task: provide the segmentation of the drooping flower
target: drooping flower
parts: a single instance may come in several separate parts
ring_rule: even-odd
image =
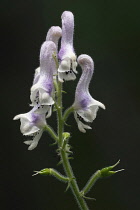
[[[75,100],[73,105],[74,111],[75,109],[74,116],[78,125],[79,130],[84,133],[87,131],[84,129],[91,129],[91,127],[85,124],[81,121],[82,119],[86,122],[92,122],[96,117],[99,106],[100,107],[104,109],[105,109],[105,105],[98,101],[93,98],[92,97],[89,92],[89,86],[93,73],[94,68],[94,64],[92,58],[89,56],[85,54],[78,56],[78,62],[82,69],[82,74],[80,79],[77,85],[75,95]]]
[[[31,88],[31,93],[30,98],[32,102],[33,107],[34,106],[38,104],[39,109],[42,106],[46,105],[50,105],[54,104],[54,101],[52,97],[54,88],[53,85],[53,72],[56,67],[55,62],[53,58],[53,53],[56,53],[56,48],[55,44],[51,41],[45,41],[42,46],[41,48],[40,57],[40,70],[39,77],[37,80],[38,74],[39,73],[36,73],[33,86]]]
[[[76,77],[74,73],[77,73],[76,69],[77,65],[76,59],[76,55],[74,51],[73,44],[74,23],[74,17],[72,13],[73,12],[66,11],[62,13],[61,19],[62,17],[62,32],[61,47],[58,56],[60,63],[58,70],[58,78],[60,82],[64,82],[64,80],[72,80],[76,79]]]
[[[38,114],[35,112],[37,108],[38,107],[32,107],[34,108],[30,111],[26,113],[17,115],[14,118],[14,120],[16,120],[20,119],[21,123],[20,130],[23,135],[28,136],[33,140],[25,141],[24,143],[31,146],[28,147],[28,150],[33,150],[37,145],[42,135],[44,129],[46,125],[45,114]]]

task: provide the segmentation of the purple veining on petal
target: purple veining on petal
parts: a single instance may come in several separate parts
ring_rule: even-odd
[[[87,98],[85,98],[80,101],[81,108],[83,108],[83,109],[87,107],[88,105],[89,99]]]
[[[47,90],[47,91],[51,96],[51,94],[53,87],[52,83],[48,83],[46,84]]]
[[[37,123],[39,119],[39,115],[34,113],[34,111],[31,115],[31,123],[36,124]]]
[[[42,76],[43,78],[41,82],[42,87],[47,93],[51,94],[51,93],[53,89],[53,79],[51,76],[50,78],[48,77],[46,78]]]

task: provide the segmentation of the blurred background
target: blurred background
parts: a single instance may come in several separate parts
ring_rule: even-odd
[[[90,87],[90,92],[93,97],[105,104],[106,110],[99,110],[97,117],[92,125],[93,129],[82,135],[78,129],[72,114],[67,122],[72,126],[65,129],[73,134],[70,143],[73,148],[73,154],[74,158],[71,163],[81,190],[89,178],[95,171],[104,167],[115,163],[120,159],[120,163],[115,169],[125,168],[126,170],[107,179],[103,179],[98,181],[95,186],[86,196],[96,198],[96,201],[87,201],[91,210],[126,210],[139,209],[139,180],[140,168],[139,164],[140,160],[140,130],[139,126],[140,120],[140,99],[139,95],[140,87],[139,59],[140,41],[140,16],[139,12],[140,4],[138,0],[131,1],[121,0],[114,1],[108,0],[73,0],[69,1],[61,0],[11,0],[5,0],[1,2],[1,57],[2,62],[1,67],[2,116],[1,147],[1,185],[0,189],[1,193],[1,209],[6,210],[76,210],[78,208],[69,189],[65,194],[66,184],[60,182],[53,177],[36,176],[32,177],[33,171],[42,169],[46,167],[52,167],[64,174],[62,166],[57,166],[59,158],[55,151],[57,147],[49,145],[53,142],[48,134],[44,133],[37,148],[32,151],[27,151],[27,146],[23,144],[24,138],[20,132],[19,128],[20,122],[12,120],[15,115],[29,111],[30,97],[30,88],[32,84],[34,69],[39,66],[39,55],[40,47],[45,39],[48,30],[52,25],[57,26],[61,26],[61,15],[63,11],[68,10],[73,12],[75,16],[74,46],[77,55],[84,53],[89,54],[93,59],[95,63],[95,72]],[[81,70],[78,66],[78,76],[76,81],[64,83],[64,89],[68,92],[65,95],[64,107],[66,108],[72,104],[74,100],[74,93],[77,82],[81,74]],[[54,127],[56,126],[55,112],[47,122]]]

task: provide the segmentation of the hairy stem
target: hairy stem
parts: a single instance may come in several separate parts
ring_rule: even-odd
[[[62,149],[63,135],[64,126],[64,122],[70,113],[71,111],[72,113],[73,109],[72,107],[67,110],[64,115],[64,117],[62,117],[62,85],[59,81],[58,83],[58,87],[57,100],[57,104],[59,108],[58,110],[57,108],[58,125],[58,135],[59,139],[58,142],[58,146],[60,150],[60,154],[63,166],[66,174],[70,181],[69,184],[73,194],[74,195],[79,206],[81,210],[87,210],[89,209],[79,190],[79,188],[77,184],[76,179],[74,176],[70,163],[68,157],[68,155],[64,149]]]
[[[74,108],[72,106],[68,108],[65,112],[63,116],[63,121],[65,122],[70,114],[74,111]]]
[[[95,172],[91,177],[81,192],[84,196],[86,193],[88,193],[88,191],[92,188],[95,183],[101,176],[101,171],[99,170]]]
[[[44,128],[44,130],[46,130],[52,137],[56,142],[58,141],[58,137],[57,136],[53,130],[50,126],[46,125]]]

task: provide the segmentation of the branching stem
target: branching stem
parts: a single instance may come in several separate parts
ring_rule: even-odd
[[[69,184],[73,194],[74,195],[79,206],[81,210],[87,210],[89,209],[83,197],[82,197],[77,184],[76,179],[73,173],[68,157],[68,155],[65,150],[61,150],[60,148],[60,154],[63,166],[67,177],[71,180]],[[63,139],[64,123],[67,118],[72,111],[73,111],[73,107],[68,108],[64,114],[64,116],[62,116],[62,83],[58,82],[57,102],[57,103],[57,107],[58,105],[59,109],[57,109],[58,125],[58,139],[59,137],[58,143],[58,147],[61,148],[62,146]]]

